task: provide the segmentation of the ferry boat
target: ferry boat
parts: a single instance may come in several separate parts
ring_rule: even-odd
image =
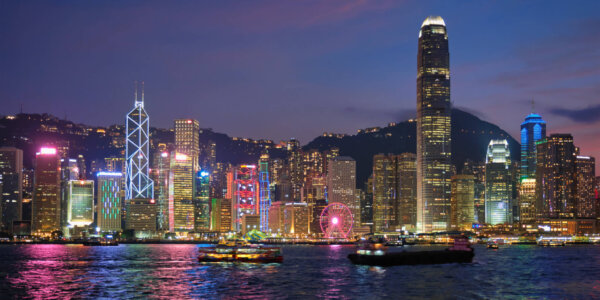
[[[541,240],[538,242],[538,246],[549,247],[559,247],[564,246],[566,245],[565,241],[557,240]]]
[[[265,263],[282,263],[283,261],[282,249],[278,247],[267,247],[255,244],[250,244],[244,240],[235,240],[221,243],[214,247],[206,247],[200,248],[198,258],[199,262],[242,262]]]
[[[348,257],[352,263],[362,265],[383,266],[406,265],[434,264],[455,263],[471,263],[474,256],[474,251],[466,237],[458,237],[454,239],[454,246],[444,250],[422,251],[387,252],[387,247],[381,244],[369,244],[359,248],[356,252],[348,255]]]
[[[499,247],[500,246],[496,243],[494,242],[490,242],[488,243],[487,244],[487,248],[490,249],[498,249]]]
[[[105,239],[91,238],[89,239],[84,241],[83,244],[85,246],[118,246],[118,242],[116,240],[112,239]]]

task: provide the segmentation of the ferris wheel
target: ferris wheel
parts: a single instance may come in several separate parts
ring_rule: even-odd
[[[349,208],[345,205],[339,202],[335,202],[328,205],[324,208],[321,214],[320,219],[320,225],[325,238],[346,238],[350,235],[352,228],[353,223],[353,219],[352,214]]]

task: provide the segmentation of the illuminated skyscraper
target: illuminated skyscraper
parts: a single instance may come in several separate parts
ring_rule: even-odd
[[[398,219],[397,215],[398,205],[398,190],[397,161],[396,156],[392,155],[376,154],[373,159],[373,173],[372,184],[373,190],[372,194],[373,200],[373,223],[375,232],[390,232],[395,230],[398,225]]]
[[[34,191],[32,207],[32,233],[42,235],[48,235],[57,230],[60,230],[60,212],[61,208],[60,201],[60,159],[55,148],[42,147],[40,151],[36,155],[34,182]]]
[[[450,213],[451,141],[451,117],[450,84],[448,38],[444,21],[440,16],[430,16],[423,22],[419,35],[417,87],[417,231],[422,232],[428,232],[448,229]]]
[[[169,231],[169,184],[171,156],[165,144],[160,144],[153,157],[153,168],[151,171],[151,176],[154,183],[154,194],[156,202],[157,214],[157,226],[159,231]]]
[[[304,172],[303,167],[302,152],[299,141],[295,139],[291,139],[287,144],[288,158],[288,165],[289,177],[291,182],[292,188],[292,192],[291,197],[292,201],[300,200],[301,190],[304,180]]]
[[[547,138],[536,142],[537,151],[536,188],[536,209],[538,219],[567,218],[572,218],[576,216],[577,203],[576,198],[576,166],[575,162],[576,156],[576,151],[573,141],[573,137],[569,134],[553,134]]]
[[[194,199],[195,215],[194,219],[195,225],[195,231],[200,232],[205,232],[210,230],[210,204],[210,172],[203,170],[196,172],[196,194]]]
[[[519,204],[520,222],[523,224],[530,224],[535,223],[536,219],[536,198],[536,178],[522,178],[519,189]]]
[[[175,153],[171,160],[171,170],[169,184],[169,217],[170,231],[183,232],[193,231],[195,223],[194,218],[194,198],[196,191],[195,178],[193,168],[193,157],[182,153]]]
[[[260,226],[260,230],[263,232],[268,232],[269,220],[268,221],[269,208],[271,204],[270,186],[269,175],[269,155],[265,153],[266,154],[262,154],[259,160],[259,204]]]
[[[488,146],[486,158],[486,181],[485,186],[486,190],[485,197],[485,215],[486,223],[493,225],[509,223],[512,223],[513,184],[512,177],[513,173],[509,149],[507,140],[491,140]]]
[[[582,218],[593,218],[597,217],[596,212],[596,199],[594,191],[595,181],[595,161],[594,157],[577,155],[576,158],[576,189],[577,193],[576,197],[577,201],[577,217]]]
[[[398,194],[398,225],[407,229],[413,229],[416,224],[417,189],[416,164],[416,155],[413,153],[403,153],[398,155],[397,170],[399,183]]]
[[[350,208],[354,221],[353,228],[356,228],[360,226],[360,200],[355,196],[356,184],[356,162],[353,158],[346,156],[339,156],[328,161],[327,180],[327,195],[329,204],[338,202],[343,204]]]
[[[122,188],[123,177],[121,172],[99,172],[97,175],[97,182],[98,186],[97,191],[97,199],[98,203],[97,208],[97,226],[102,232],[113,231],[121,231],[122,217],[121,213],[123,196],[124,194]]]
[[[144,108],[144,99],[143,82],[141,100],[138,101],[137,88],[135,94],[135,105],[133,110],[127,115],[126,122],[126,154],[125,158],[126,164],[125,201],[136,198],[153,198],[153,182],[149,177],[149,117]]]
[[[521,178],[535,178],[536,174],[536,142],[546,137],[546,122],[537,114],[531,113],[526,117],[524,122],[521,125],[521,172],[520,174]]]
[[[22,185],[23,177],[23,150],[12,147],[0,147],[0,179],[1,193],[0,198],[1,202],[0,211],[1,213],[0,220],[2,220],[1,226],[11,232],[12,232],[12,225],[13,221],[18,221],[22,220],[22,198],[23,190]]]
[[[452,177],[451,207],[452,207],[451,214],[451,228],[457,230],[470,230],[474,221],[474,181],[475,179],[473,175],[455,175]]]
[[[90,225],[94,220],[94,180],[72,180],[68,182],[69,196],[67,214],[67,221],[69,225],[74,226],[81,227]]]
[[[233,192],[232,207],[232,219],[233,229],[237,232],[241,232],[241,227],[242,217],[245,215],[259,215],[259,209],[258,178],[256,165],[242,165],[234,170],[232,192]]]
[[[199,170],[199,164],[198,162],[200,149],[199,142],[199,134],[200,128],[198,120],[186,119],[178,119],[174,121],[175,129],[175,150],[179,153],[185,154],[191,157],[195,171]]]

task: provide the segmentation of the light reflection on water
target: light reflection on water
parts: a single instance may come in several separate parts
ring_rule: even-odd
[[[284,264],[241,264],[229,263],[201,264],[196,261],[198,245],[121,245],[114,247],[88,247],[77,245],[0,245],[0,295],[14,298],[25,297],[53,299],[93,297],[118,298],[142,297],[195,298],[224,298],[235,297],[269,299],[285,297],[304,298],[359,298],[438,297],[492,298],[513,297],[587,298],[600,296],[600,246],[573,246],[558,248],[544,248],[533,246],[507,246],[494,251],[477,246],[474,263],[427,266],[403,266],[387,268],[351,265],[345,256],[355,249],[351,246],[290,246],[284,247]]]

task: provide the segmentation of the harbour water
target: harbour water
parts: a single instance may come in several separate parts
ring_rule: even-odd
[[[199,264],[196,260],[198,245],[121,245],[114,247],[89,247],[78,245],[39,245],[0,245],[0,294],[2,299],[27,297],[47,299],[82,298],[145,298],[164,297],[172,299],[199,298],[258,298],[263,299],[286,298],[306,299],[315,298],[463,298],[467,299],[480,298],[591,298],[600,297],[600,245],[586,245],[549,248],[532,245],[504,246],[497,250],[491,250],[479,245],[475,246],[476,255],[473,264],[456,264],[421,266],[372,267],[351,265],[346,255],[354,250],[354,246],[284,246],[284,263],[267,265],[219,263],[213,264]]]

